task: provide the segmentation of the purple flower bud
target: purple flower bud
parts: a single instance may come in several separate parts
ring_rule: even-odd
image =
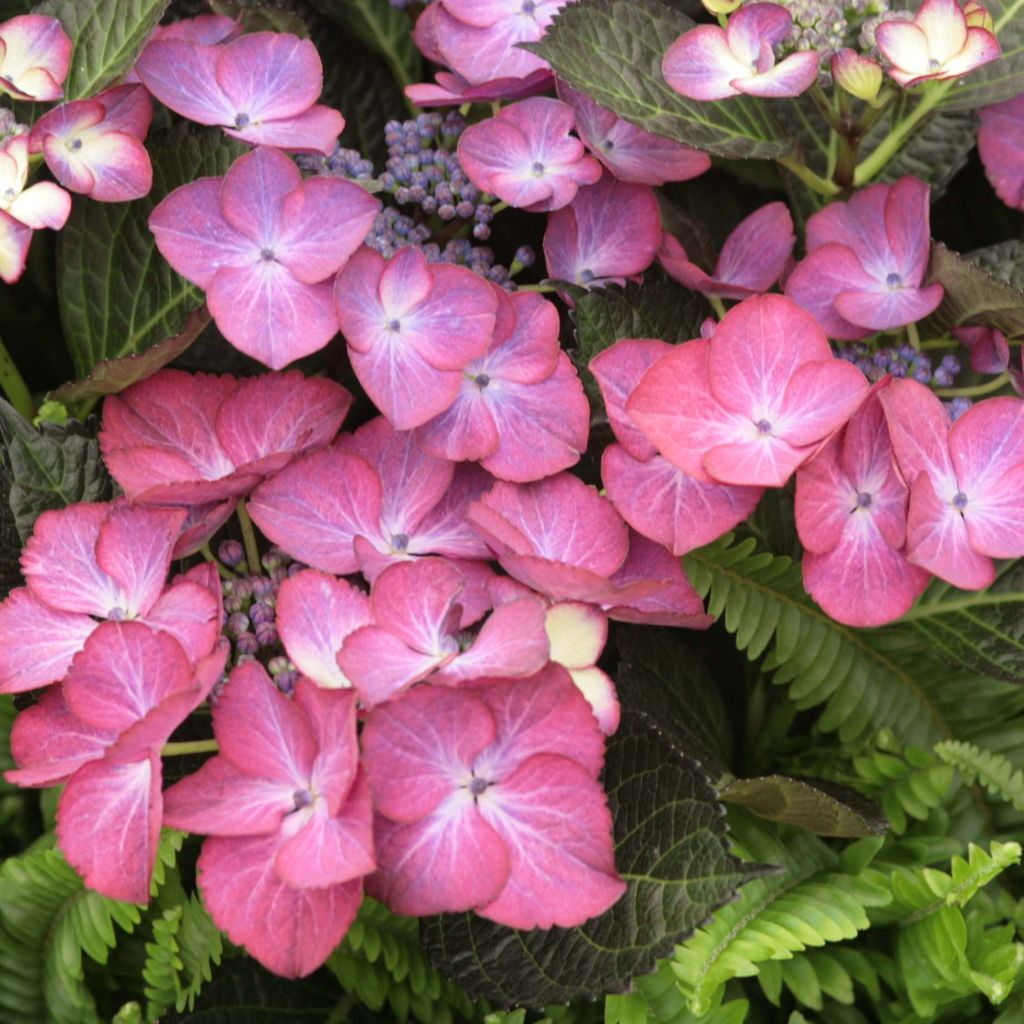
[[[251,577],[251,595],[259,600],[273,593],[273,580],[267,576]]]
[[[259,649],[260,645],[255,634],[249,632],[245,632],[236,638],[235,643],[235,649],[239,654],[248,655],[255,655]]]
[[[259,624],[256,628],[255,635],[259,646],[264,648],[274,646],[279,643],[279,635],[275,624],[270,622]]]
[[[226,566],[233,568],[241,564],[245,558],[245,552],[242,544],[236,540],[230,539],[222,542],[218,548],[218,558]]]
[[[235,596],[231,596],[224,599],[224,611],[228,614],[243,612],[245,603],[242,598]]]
[[[269,660],[267,664],[267,669],[272,676],[276,676],[284,672],[294,669],[294,666],[286,655],[277,655]]]
[[[275,608],[261,600],[252,605],[248,614],[250,622],[255,626],[274,621],[276,617]]]
[[[226,631],[228,635],[238,638],[249,630],[250,626],[250,621],[247,615],[243,612],[239,611],[234,613],[229,616],[226,627]]]
[[[251,597],[253,593],[252,577],[245,577],[235,581],[233,592],[235,596],[242,600],[245,600]]]
[[[274,683],[278,690],[287,696],[291,696],[299,677],[299,673],[295,670],[290,670],[277,675],[274,679]]]

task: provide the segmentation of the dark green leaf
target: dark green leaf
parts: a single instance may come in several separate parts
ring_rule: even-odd
[[[13,477],[6,460],[0,459],[0,599],[4,596],[21,581],[19,562],[21,549],[21,542],[11,502],[11,492],[13,484]]]
[[[993,17],[996,35],[1001,47],[1001,58],[952,83],[943,102],[946,109],[972,109],[1009,99],[1024,92],[1024,0],[988,0],[985,5]]]
[[[667,49],[680,35],[694,26],[693,20],[655,0],[583,0],[562,9],[541,41],[524,46],[543,57],[566,82],[640,127],[724,157],[770,158],[784,154],[792,145],[765,101],[745,96],[709,104],[686,99],[667,86],[660,68]]]
[[[1015,238],[1004,242],[969,252],[966,257],[985,270],[995,278],[1017,289],[1024,291],[1024,242]]]
[[[322,970],[300,981],[288,980],[275,976],[247,957],[226,961],[215,974],[212,981],[205,986],[194,1010],[165,1017],[166,1024],[293,1024],[326,1024],[343,997],[341,991],[328,973]]]
[[[181,332],[188,315],[202,304],[202,292],[173,271],[157,250],[147,224],[152,208],[176,187],[205,175],[222,175],[243,149],[214,128],[194,133],[185,124],[153,137],[149,147],[155,173],[151,195],[128,204],[77,202],[61,238],[61,257],[58,276],[58,294],[62,323],[78,377],[86,377],[98,363],[137,354]]]
[[[998,279],[969,259],[946,248],[942,243],[933,242],[928,282],[942,284],[946,292],[940,307],[924,322],[923,331],[939,333],[959,324],[982,324],[994,326],[1010,337],[1024,333],[1024,292]]]
[[[965,592],[943,583],[935,583],[922,600],[906,617],[913,627],[944,660],[981,675],[1017,684],[1024,684],[1024,562],[1006,563],[994,584],[984,592]]]
[[[722,688],[707,668],[694,638],[682,632],[647,627],[632,626],[617,628],[616,637],[620,661],[615,677],[622,706],[645,715],[655,723],[675,748],[704,767],[713,780],[727,771],[732,742],[731,732],[722,697]]]
[[[723,801],[742,806],[761,818],[795,826],[820,836],[852,838],[883,834],[887,828],[885,819],[878,808],[855,791],[824,780],[813,780],[776,775],[734,780],[718,790]]]
[[[412,24],[408,15],[385,0],[311,0],[312,6],[351,32],[387,61],[397,82],[403,87],[421,80],[421,57],[411,37]]]
[[[609,743],[604,779],[615,824],[617,868],[630,888],[610,911],[577,928],[519,932],[470,914],[446,915],[428,921],[423,934],[428,951],[441,970],[453,976],[473,997],[484,997],[502,1005],[538,1005],[626,990],[635,975],[652,971],[655,962],[735,894],[737,887],[766,871],[761,865],[742,864],[729,853],[722,808],[701,766],[677,752],[667,739],[641,716],[626,711],[618,731]]]
[[[10,503],[18,533],[26,541],[37,518],[43,511],[62,507],[80,501],[101,501],[109,498],[111,490],[110,479],[101,460],[98,441],[78,428],[63,428],[47,425],[42,432],[36,430],[6,402],[0,400],[0,429],[11,479]]]
[[[71,100],[93,96],[119,80],[131,67],[153,28],[157,25],[170,0],[46,0],[35,10],[39,13],[57,17],[74,44],[68,77],[64,83],[64,99]]]
[[[933,201],[941,195],[949,183],[966,162],[976,140],[977,118],[973,111],[943,111],[928,120],[914,132],[875,181],[894,182],[906,175],[912,175],[931,185],[931,196]],[[884,119],[875,131],[879,142],[887,131],[890,123]],[[874,147],[870,140],[863,145],[863,153],[869,153]]]

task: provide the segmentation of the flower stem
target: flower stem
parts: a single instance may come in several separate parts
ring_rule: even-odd
[[[501,201],[492,206],[492,213],[495,215],[509,208],[509,202]]]
[[[234,573],[214,556],[210,547],[209,541],[201,546],[200,552],[206,561],[216,566],[220,576],[224,581],[238,578]]]
[[[161,757],[182,756],[207,753],[216,753],[220,750],[216,739],[165,743],[161,750]]]
[[[517,290],[522,292],[551,293],[557,291],[555,286],[544,284],[522,284],[518,286]]]
[[[910,323],[906,325],[906,332],[908,341],[916,352],[921,352],[921,343],[916,323]]]
[[[707,295],[706,298],[720,321],[726,314],[726,309],[724,303],[720,297],[713,295]]]
[[[5,346],[0,340],[0,385],[11,404],[30,423],[36,415],[36,408],[31,394],[21,374]]]
[[[236,513],[241,530],[250,574],[258,575],[261,563],[255,530],[248,514],[245,501],[241,500],[237,506]]]
[[[920,342],[920,350],[927,350],[957,348],[959,344],[956,340],[949,338],[944,338],[940,339],[933,339]]]
[[[831,197],[839,194],[840,190],[839,186],[815,173],[800,159],[792,154],[777,158],[777,163],[787,169],[803,182],[812,190],[822,195]]]
[[[1005,372],[997,377],[983,384],[968,387],[956,388],[936,389],[936,394],[944,398],[950,398],[963,397],[968,398],[979,397],[993,393],[1000,390],[1010,382],[1009,374]]]

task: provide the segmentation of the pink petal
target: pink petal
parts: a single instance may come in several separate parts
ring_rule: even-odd
[[[375,619],[409,646],[418,651],[437,655],[447,651],[447,626],[455,603],[464,586],[462,576],[449,564],[439,559],[422,559],[417,561],[399,563],[386,570],[374,583],[370,600]]]
[[[830,337],[842,340],[856,340],[871,333],[869,329],[855,325],[842,317],[833,304],[840,293],[851,294],[851,288],[859,288],[873,299],[878,299],[881,286],[877,280],[869,275],[854,252],[845,245],[829,243],[814,249],[790,274],[785,283],[785,294],[812,314],[820,326]]]
[[[629,525],[648,538],[668,547],[678,556],[711,542],[732,529],[752,514],[762,494],[761,488],[732,486],[714,483],[703,483],[687,475],[660,456],[655,455],[646,462],[637,461],[620,444],[607,447],[602,458],[602,478],[609,498]]]
[[[359,763],[359,751],[356,730],[356,695],[351,691],[326,690],[307,678],[299,678],[293,699],[305,713],[318,747],[311,780],[312,788],[326,803],[329,815],[336,816],[348,798],[353,787]]]
[[[463,377],[458,394],[450,407],[415,430],[416,440],[426,452],[438,459],[448,459],[454,461],[479,460],[495,452],[500,442],[497,428],[485,390],[472,381]]]
[[[981,122],[977,137],[979,153],[987,176],[1000,198],[1010,207],[1019,209],[1024,206],[1024,101],[1019,96],[999,104],[981,108],[979,112]]]
[[[734,54],[727,41],[725,30],[716,25],[702,25],[685,32],[669,47],[662,64],[662,71],[669,86],[685,97],[702,101],[719,100],[738,95],[739,90],[732,84],[733,80],[749,76],[752,69]]]
[[[495,901],[477,910],[480,915],[515,928],[573,927],[605,911],[621,897],[627,888],[615,873],[611,818],[601,786],[580,766],[567,758],[546,754],[531,757],[513,773],[485,792],[479,800],[480,814],[504,839],[510,854],[510,871],[507,883]]]
[[[388,701],[413,684],[426,678],[441,664],[456,652],[452,651],[446,655],[430,652],[424,653],[410,647],[387,629],[371,625],[358,629],[346,639],[338,656],[338,663],[345,675],[356,689],[365,705],[372,706]]]
[[[237,112],[216,79],[217,62],[223,52],[222,47],[197,45],[175,39],[164,39],[149,42],[134,65],[136,73],[149,92],[172,110],[192,121],[207,125],[232,125]]]
[[[397,701],[378,705],[369,712],[362,736],[362,764],[368,776],[375,806],[379,813],[396,822],[415,822],[442,808],[444,802],[469,777],[474,760],[493,743],[497,734],[496,720],[480,690],[452,689],[427,685],[414,689]]]
[[[252,519],[266,536],[296,559],[318,569],[343,575],[357,571],[358,567],[352,547],[353,536],[376,535],[380,530],[381,484],[377,475],[363,458],[334,449],[325,449],[296,459],[274,477],[259,486],[247,505]]]
[[[908,176],[901,179],[891,187],[886,198],[884,218],[886,236],[896,263],[895,269],[907,285],[918,286],[922,283],[927,267],[930,249],[929,209],[930,205],[929,187],[918,179]]]
[[[730,297],[742,298],[751,293],[745,288],[723,289],[702,269],[690,260],[683,247],[674,236],[665,231],[662,235],[661,244],[658,253],[658,259],[662,267],[671,277],[690,289],[705,294],[726,294]]]
[[[912,486],[921,473],[928,474],[937,488],[943,491],[952,488],[951,495],[956,491],[957,485],[948,445],[950,426],[949,415],[942,403],[931,390],[915,381],[895,378],[880,394],[896,459],[903,477]]]
[[[284,204],[287,196],[302,185],[301,173],[294,162],[278,150],[261,147],[250,152],[236,160],[222,180],[219,199],[223,217],[229,225],[252,242],[255,249],[268,248],[272,250],[285,230]]]
[[[964,326],[951,329],[954,336],[969,352],[971,368],[981,374],[998,374],[1007,370],[1010,362],[1010,350],[1005,335],[997,329],[987,326]]]
[[[317,752],[315,740],[306,717],[294,703],[278,691],[261,665],[254,661],[235,667],[213,711],[214,730],[223,757],[251,776],[304,789],[308,784]]]
[[[729,48],[738,60],[750,63],[758,59],[763,42],[773,46],[783,41],[791,29],[793,22],[792,15],[785,7],[772,3],[756,3],[742,7],[729,18],[726,36]]]
[[[736,486],[767,487],[783,487],[795,471],[813,452],[813,446],[795,447],[777,436],[768,436],[763,438],[755,437],[737,442],[718,445],[708,450],[703,459],[703,466],[710,480]]]
[[[1021,539],[1024,534],[1024,466],[1017,465],[1000,478],[996,483],[990,484],[983,495],[969,501],[964,513],[968,536],[973,549],[979,553],[997,558],[1018,558],[1024,544]]]
[[[735,80],[731,84],[744,94],[770,98],[782,98],[799,96],[814,84],[819,74],[821,59],[817,51],[805,51],[791,54],[768,71],[758,73],[749,77]]]
[[[438,48],[446,63],[454,72],[475,85],[501,78],[521,79],[539,70],[547,70],[547,64],[540,58],[518,47],[517,43],[537,41],[544,31],[533,18],[523,17],[505,18],[485,28],[474,27],[450,15],[443,4],[435,15],[434,31]]]
[[[490,549],[468,519],[468,509],[471,503],[482,495],[493,483],[493,478],[477,467],[464,465],[456,467],[449,488],[436,505],[416,523],[414,534],[410,538],[408,550],[415,554],[439,554],[455,560],[466,559],[487,559],[491,557]]]
[[[274,862],[282,841],[277,835],[264,837],[210,838],[204,842],[198,865],[199,883],[204,902],[218,927],[268,969],[287,978],[302,977],[319,968],[342,939],[356,915],[362,896],[362,887],[358,880],[317,889],[297,889],[287,886],[274,871]]]
[[[51,607],[33,595],[29,588],[22,587],[11,591],[0,606],[0,634],[5,638],[0,648],[0,693],[15,693],[27,691],[59,681],[67,672],[74,658],[98,623],[88,615],[60,611]]]
[[[147,134],[153,118],[153,106],[148,91],[140,84],[122,84],[105,90],[94,98],[103,105],[105,112],[103,121],[105,129],[126,133],[142,141]]]
[[[781,276],[791,255],[795,242],[792,219],[786,206],[779,201],[765,205],[743,220],[726,239],[715,269],[716,281],[740,285],[755,292],[764,292],[771,288]]]
[[[596,720],[602,732],[607,736],[613,735],[618,729],[621,711],[613,681],[606,673],[595,667],[578,669],[569,669],[570,675],[574,683],[589,703]]]
[[[70,213],[71,199],[67,192],[51,182],[39,182],[20,193],[9,206],[10,215],[22,224],[34,229],[50,228],[58,230],[64,226]]]
[[[870,388],[862,372],[850,363],[834,358],[817,362],[810,362],[802,366],[794,373],[786,390],[775,427],[776,434],[795,447],[814,444],[830,435],[847,421],[864,399]]]
[[[220,601],[206,588],[190,581],[182,581],[168,588],[140,621],[169,635],[179,642],[192,663],[196,663],[210,652],[219,634],[221,623]]]
[[[943,298],[944,288],[937,284],[923,289],[901,288],[858,292],[844,291],[835,296],[834,303],[837,313],[850,323],[873,330],[887,330],[923,319],[937,309]]]
[[[93,761],[79,769],[67,783],[57,808],[56,829],[58,842],[69,863],[82,875],[87,886],[109,898],[144,904],[149,901],[151,877],[159,838],[162,806],[160,787],[161,775],[159,756],[155,751],[147,760],[129,764],[115,764],[105,761]]]
[[[84,193],[99,202],[125,202],[147,195],[152,185],[152,168],[148,154],[143,144],[132,135],[119,131],[103,131],[84,140],[80,139],[81,148],[73,152],[68,148],[67,141],[55,135],[44,136],[43,147],[47,163],[60,183],[73,191]]]
[[[345,638],[356,629],[372,622],[369,603],[364,594],[345,581],[314,570],[305,570],[284,581],[277,596],[277,627],[288,656],[300,671],[321,686],[336,688],[348,687],[352,684],[339,667],[336,658]]]
[[[252,145],[273,147],[290,151],[321,153],[328,156],[345,126],[344,118],[338,111],[321,104],[316,104],[301,114],[280,120],[273,120],[250,124],[245,130],[225,129],[225,133],[231,137]]]
[[[611,593],[612,588],[607,577],[586,569],[537,556],[506,553],[499,556],[499,562],[504,570],[531,590],[554,600],[590,601],[600,603]]]
[[[11,284],[19,279],[24,270],[32,234],[32,230],[5,211],[0,210],[0,278],[6,283]]]
[[[0,78],[12,83],[16,94],[23,91],[17,98],[48,102],[60,99],[62,95],[61,83],[65,80],[70,64],[72,42],[56,17],[34,14],[27,14],[12,18],[0,24]]]

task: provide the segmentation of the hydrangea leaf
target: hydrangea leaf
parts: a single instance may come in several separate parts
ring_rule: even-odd
[[[933,336],[954,326],[964,324],[984,324],[997,328],[1009,337],[1024,334],[1024,290],[996,276],[967,256],[960,255],[939,242],[933,242],[927,283],[941,283],[946,291],[943,301],[935,313],[923,322],[922,329],[926,336]]]
[[[721,905],[734,897],[738,887],[768,870],[759,865],[742,864],[729,853],[722,806],[701,766],[679,752],[645,717],[627,710],[617,733],[609,742],[604,779],[615,824],[616,864],[629,889],[620,901],[606,913],[577,928],[517,932],[470,914],[442,915],[425,923],[424,940],[432,959],[444,973],[455,978],[472,997],[484,997],[500,1004],[539,1005],[627,990],[634,976],[653,970],[656,958],[663,956]]]
[[[741,805],[759,817],[792,825],[821,836],[836,837],[860,837],[884,834],[887,824],[878,808],[855,791],[824,780],[796,778],[782,775],[769,775],[758,777],[732,780],[718,790],[725,803]]]
[[[892,184],[908,174],[927,182],[931,187],[931,197],[934,202],[966,162],[975,144],[978,124],[977,117],[972,111],[947,111],[943,110],[928,120],[911,135],[876,180]],[[885,136],[890,126],[888,119],[883,119],[863,145],[863,152],[870,153]]]
[[[972,109],[1009,99],[1024,91],[1024,0],[990,0],[984,5],[992,16],[996,35],[1001,47],[1001,56],[996,60],[951,83],[942,105],[947,109]]]
[[[586,0],[563,8],[541,41],[523,47],[545,58],[564,81],[639,127],[724,157],[771,158],[787,152],[792,145],[765,101],[744,96],[710,104],[686,99],[667,86],[661,71],[662,60],[671,43],[695,24],[690,18],[654,0]]]
[[[110,497],[112,484],[100,457],[98,441],[84,432],[80,424],[65,428],[47,424],[39,432],[20,416],[8,403],[0,401],[0,437],[3,441],[6,469],[10,476],[10,504],[17,530],[23,541],[30,535],[36,519],[43,511],[62,507],[81,501],[103,501]]]
[[[146,222],[154,206],[174,188],[202,176],[223,174],[243,148],[215,129],[193,132],[185,124],[153,137],[149,145],[154,171],[154,185],[149,197],[127,204],[77,203],[61,236],[58,282],[58,299],[63,326],[77,375],[83,378],[100,362],[136,354],[180,332],[188,314],[202,304],[202,293],[172,270],[158,252]]]
[[[169,4],[169,0],[45,0],[33,13],[56,16],[74,45],[68,77],[64,83],[64,100],[92,97],[118,81],[131,67],[153,28],[157,25]]]

